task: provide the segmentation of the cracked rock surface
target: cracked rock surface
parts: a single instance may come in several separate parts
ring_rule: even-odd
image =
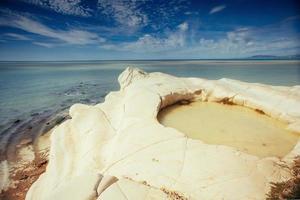
[[[292,164],[295,156],[300,155],[300,143],[297,143],[293,150],[281,159],[274,157],[261,158],[241,152],[230,146],[206,144],[201,141],[188,138],[182,133],[172,128],[165,127],[158,122],[156,118],[160,109],[183,100],[218,101],[225,101],[259,110],[273,118],[286,122],[289,130],[300,133],[300,86],[288,87],[271,86],[260,84],[248,83],[227,79],[222,79],[214,81],[196,78],[180,78],[160,73],[147,73],[135,68],[127,68],[119,77],[120,91],[112,92],[107,95],[104,103],[91,106],[76,104],[69,109],[71,118],[55,128],[51,136],[51,146],[48,166],[46,170],[32,186],[26,196],[26,200],[70,199],[74,200],[95,199],[100,200],[123,199],[131,200],[142,199],[265,199],[266,195],[270,190],[271,182],[278,182],[288,180],[291,176],[289,168]]]

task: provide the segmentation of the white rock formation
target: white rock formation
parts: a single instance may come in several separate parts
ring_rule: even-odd
[[[292,151],[281,160],[274,157],[261,158],[238,151],[232,147],[221,145],[210,145],[197,140],[189,139],[182,133],[172,128],[165,127],[157,121],[156,116],[160,109],[183,99],[195,99],[211,101],[219,101],[223,99],[228,99],[237,104],[260,110],[273,117],[285,121],[289,124],[288,128],[300,133],[300,86],[288,87],[280,87],[249,83],[226,79],[222,79],[214,81],[196,78],[180,78],[160,73],[154,73],[148,74],[138,69],[128,68],[119,76],[120,91],[108,93],[104,102],[95,106],[90,106],[78,104],[72,106],[70,110],[71,119],[58,126],[51,135],[51,141],[50,160],[46,171],[32,186],[27,194],[26,200],[67,199],[77,200],[92,199],[102,200],[121,199],[165,199],[169,198],[188,199],[263,199],[270,188],[270,182],[276,182],[286,180],[291,176],[289,171],[283,165],[291,165],[293,159],[296,155],[300,155],[300,142],[296,145]]]

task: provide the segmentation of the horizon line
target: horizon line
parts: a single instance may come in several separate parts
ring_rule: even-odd
[[[278,57],[280,58],[201,58],[183,59],[93,59],[67,60],[0,60],[0,62],[77,62],[96,61],[182,61],[187,60],[185,61],[192,60],[197,60],[199,61],[204,60],[202,61],[209,60],[252,60],[257,61],[262,60],[260,61],[267,60],[281,60],[300,61],[300,58],[282,58]]]

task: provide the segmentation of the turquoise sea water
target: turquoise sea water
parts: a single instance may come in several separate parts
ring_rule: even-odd
[[[19,130],[26,128],[30,130],[35,123],[45,123],[50,116],[67,108],[74,103],[81,103],[92,104],[103,101],[103,99],[108,92],[119,88],[117,81],[118,75],[128,66],[138,67],[148,72],[158,71],[182,77],[198,77],[210,79],[218,79],[224,77],[250,82],[258,82],[267,84],[291,86],[294,85],[300,85],[300,61],[267,61],[251,60],[247,61],[239,60],[167,60],[163,61],[101,61],[47,62],[0,62],[0,142],[4,135],[10,135]],[[39,120],[42,118],[46,120]]]

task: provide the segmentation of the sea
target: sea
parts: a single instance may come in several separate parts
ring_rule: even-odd
[[[123,61],[83,61],[19,62],[0,62],[0,160],[2,152],[7,148],[6,144],[12,141],[21,139],[26,134],[31,137],[47,130],[57,123],[64,120],[69,107],[75,103],[82,103],[92,105],[98,103],[103,102],[106,95],[111,91],[115,91],[119,89],[117,79],[119,75],[126,67],[130,66],[139,68],[147,72],[162,72],[181,77],[196,77],[208,79],[214,79],[226,78],[235,79],[247,82],[254,82],[282,86],[289,86],[300,85],[300,61],[294,60],[145,60]],[[39,127],[38,131],[35,127]]]

